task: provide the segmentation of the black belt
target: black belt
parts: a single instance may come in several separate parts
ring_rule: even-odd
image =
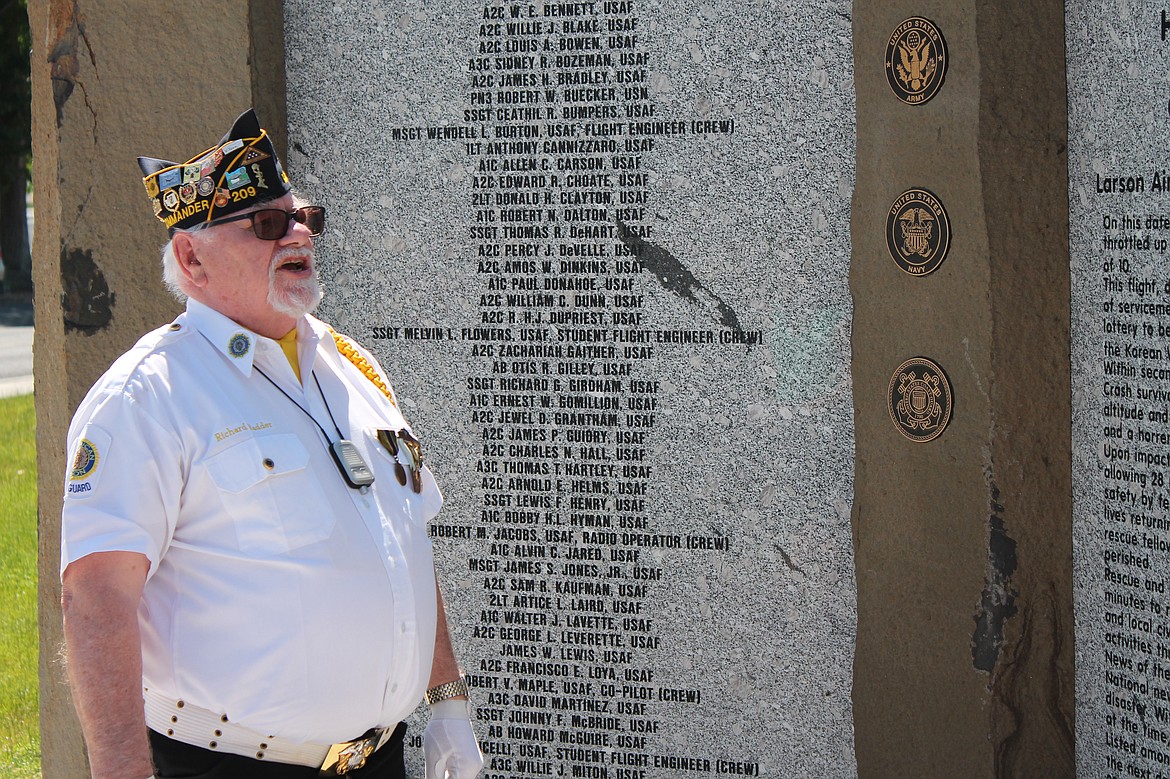
[[[401,723],[394,729],[373,729],[357,739],[332,746],[322,766],[312,766],[283,762],[263,756],[241,755],[219,749],[185,743],[152,730],[148,731],[157,778],[198,776],[202,779],[312,779],[319,777],[354,776],[405,777],[403,754],[406,723]],[[379,770],[375,775],[361,769]]]

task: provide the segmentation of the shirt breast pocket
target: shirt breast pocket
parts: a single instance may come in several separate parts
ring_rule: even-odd
[[[226,512],[233,520],[240,549],[248,553],[268,555],[281,554],[328,538],[335,523],[335,517],[317,477],[309,468],[310,454],[296,435],[276,434],[245,439],[208,459],[206,467],[219,492]]]

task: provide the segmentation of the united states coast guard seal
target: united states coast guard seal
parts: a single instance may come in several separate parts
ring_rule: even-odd
[[[894,202],[887,215],[886,233],[887,247],[894,262],[906,273],[915,276],[923,276],[936,270],[943,262],[949,248],[951,235],[948,215],[940,200],[928,190],[917,188],[902,193]]]
[[[940,436],[949,422],[953,404],[951,387],[947,376],[937,364],[925,357],[914,357],[902,363],[892,375],[888,392],[888,408],[891,418],[899,432],[911,441],[928,442]]]
[[[900,23],[891,35],[885,53],[886,75],[891,88],[899,100],[910,105],[918,105],[928,102],[938,93],[944,80],[949,60],[946,44],[938,27],[931,21],[921,17],[911,17]]]

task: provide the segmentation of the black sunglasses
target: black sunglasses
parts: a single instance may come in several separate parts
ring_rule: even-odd
[[[321,236],[325,225],[325,208],[320,206],[304,206],[291,211],[285,211],[281,209],[263,209],[215,220],[210,224],[219,224],[247,219],[251,219],[251,227],[257,238],[269,241],[279,240],[287,234],[290,219],[305,225],[312,237]]]

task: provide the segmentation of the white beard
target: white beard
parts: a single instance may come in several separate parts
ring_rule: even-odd
[[[290,257],[299,257],[305,255],[305,250],[292,247],[278,249],[273,255],[269,273],[269,283],[267,300],[270,306],[276,311],[294,318],[298,318],[315,310],[324,295],[315,272],[311,277],[296,281],[286,279],[278,280],[277,268],[282,262]]]

